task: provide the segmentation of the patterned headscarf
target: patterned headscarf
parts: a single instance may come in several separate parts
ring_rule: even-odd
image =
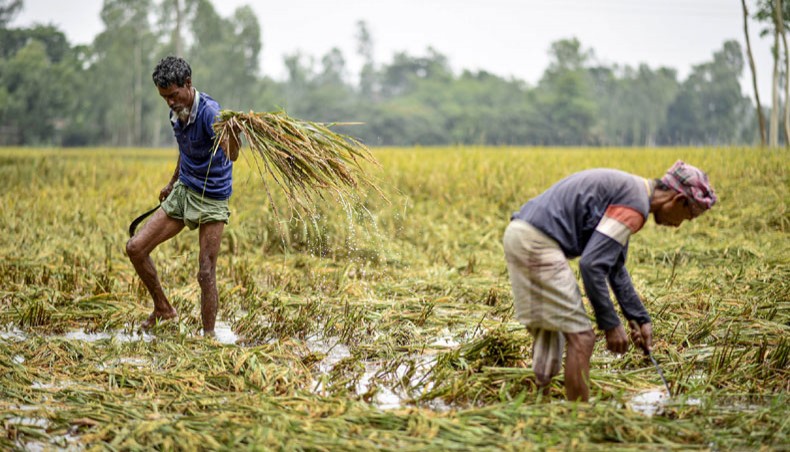
[[[699,214],[713,206],[717,200],[713,188],[710,184],[707,175],[699,169],[680,160],[678,160],[667,172],[661,180],[666,185],[676,191],[686,196],[697,209]]]

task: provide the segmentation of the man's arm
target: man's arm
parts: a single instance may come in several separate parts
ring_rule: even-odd
[[[616,263],[609,275],[609,283],[620,306],[627,320],[635,320],[639,325],[651,322],[650,316],[644,306],[641,299],[634,289],[630,276],[625,266],[625,261],[627,253],[627,248],[625,248],[621,257]]]
[[[160,191],[159,200],[161,203],[165,200],[172,190],[175,183],[179,177],[180,164],[181,160],[181,155],[179,151],[179,155],[175,169],[172,177],[168,184]]]
[[[617,242],[595,230],[584,250],[579,262],[580,271],[583,281],[586,294],[594,310],[597,323],[599,329],[606,331],[616,327],[621,324],[609,295],[608,276],[614,266],[623,247]]]
[[[625,353],[628,348],[628,338],[609,296],[609,288],[607,284],[607,278],[618,257],[622,250],[622,245],[617,241],[596,230],[587,244],[581,257],[579,265],[586,293],[594,309],[598,327],[605,332],[608,349],[615,353]]]
[[[649,352],[652,347],[652,324],[651,319],[640,297],[635,290],[629,274],[625,266],[627,251],[627,244],[622,255],[613,268],[609,276],[609,282],[615,295],[628,322],[631,329],[631,339],[636,345],[644,350]]]
[[[630,286],[630,279],[626,271],[624,281],[618,271],[624,270],[624,263],[630,235],[636,232],[643,226],[645,219],[641,213],[627,205],[609,205],[590,238],[583,251],[580,262],[580,267],[587,295],[594,307],[599,328],[608,331],[619,326],[620,321],[615,312],[609,296],[609,288],[606,281],[611,279],[613,269],[619,278],[614,283],[620,285],[618,289],[625,285]]]

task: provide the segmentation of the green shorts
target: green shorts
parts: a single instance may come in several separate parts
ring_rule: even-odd
[[[186,226],[191,230],[195,229],[201,224],[217,222],[223,222],[227,224],[229,220],[230,213],[228,200],[218,200],[207,198],[191,190],[178,180],[174,186],[172,191],[161,205],[162,209],[169,217],[183,221]]]

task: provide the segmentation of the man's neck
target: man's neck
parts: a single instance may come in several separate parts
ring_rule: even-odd
[[[653,192],[653,195],[650,200],[650,213],[654,212],[660,208],[663,204],[672,199],[672,198],[676,192],[668,190],[661,189],[656,187]]]
[[[195,89],[193,86],[190,90],[190,94],[191,98],[189,102],[190,108],[190,112],[194,109],[195,93]]]

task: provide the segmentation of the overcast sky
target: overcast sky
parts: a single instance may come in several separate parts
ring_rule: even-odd
[[[357,20],[365,21],[373,38],[376,63],[390,62],[395,52],[405,51],[412,55],[424,55],[428,45],[447,56],[454,71],[483,69],[501,76],[518,78],[535,85],[548,65],[548,50],[551,43],[560,39],[575,37],[603,63],[635,66],[643,62],[654,68],[665,66],[677,69],[682,80],[696,64],[708,61],[727,39],[737,39],[745,50],[741,4],[738,0],[325,0],[213,0],[215,7],[222,17],[229,17],[238,6],[246,4],[253,6],[262,28],[262,73],[282,81],[285,75],[283,55],[299,51],[318,60],[334,46],[342,50],[351,71],[359,69],[355,37]],[[11,26],[25,26],[34,23],[53,24],[65,32],[72,43],[88,43],[104,28],[99,16],[103,0],[24,0],[24,8]],[[759,37],[759,24],[749,22],[762,102],[769,101],[772,64],[770,52],[771,39]],[[751,80],[747,65],[742,78],[744,93],[752,97]]]

